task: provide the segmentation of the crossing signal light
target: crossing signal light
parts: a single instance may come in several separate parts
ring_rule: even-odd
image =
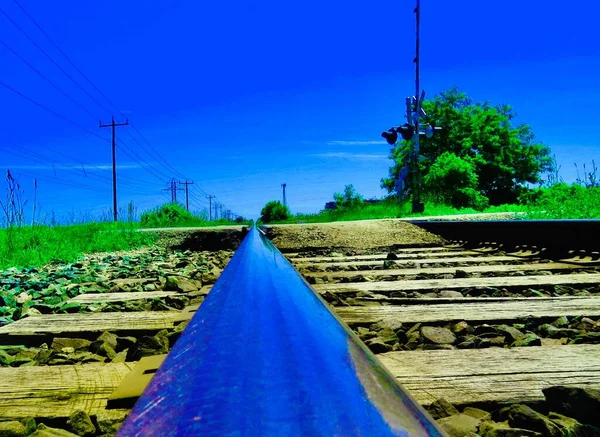
[[[386,139],[386,140],[389,145],[393,145],[397,142],[398,136],[398,135],[395,129],[393,128],[392,128],[382,133],[381,136]]]
[[[406,123],[397,128],[396,131],[400,133],[403,139],[409,141],[407,140],[413,139],[412,138],[414,134],[414,128],[415,127],[410,124]]]

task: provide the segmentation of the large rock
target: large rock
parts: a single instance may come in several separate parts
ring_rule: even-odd
[[[127,359],[129,361],[136,361],[143,357],[168,353],[169,347],[168,330],[163,330],[151,337],[147,336],[141,338],[136,344],[128,350]]]
[[[570,343],[571,344],[596,344],[600,343],[600,332],[588,332],[586,333],[582,333],[581,335],[577,335]]]
[[[32,300],[32,296],[26,292],[21,292],[21,293],[17,295],[15,299],[16,301],[16,303],[21,305]]]
[[[501,410],[500,409],[499,416],[500,420],[507,420],[510,426],[516,428],[524,428],[538,432],[547,437],[562,437],[563,433],[559,427],[542,414],[537,412],[526,405],[515,404]]]
[[[472,331],[472,329],[468,324],[466,321],[462,321],[457,323],[452,327],[452,332],[457,335],[464,335]]]
[[[425,326],[421,328],[421,336],[431,343],[438,344],[453,344],[456,342],[456,338],[454,334],[450,330],[446,328]]]
[[[107,343],[112,349],[116,349],[117,348],[118,340],[118,336],[114,334],[107,331],[104,331],[97,339],[97,341],[99,341]]]
[[[376,333],[371,331],[367,328],[362,327],[358,327],[357,329],[357,333],[359,337],[362,341],[365,341],[372,338],[377,337]]]
[[[436,420],[451,416],[460,414],[458,410],[449,402],[445,399],[441,398],[433,402],[427,409],[431,416]]]
[[[596,427],[586,424],[582,424],[575,419],[556,413],[550,412],[548,416],[550,420],[558,426],[559,426],[562,431],[564,436],[573,437],[585,437],[600,436],[600,427]]]
[[[462,413],[468,415],[477,419],[483,420],[488,419],[491,417],[491,413],[488,412],[484,410],[472,407],[465,407]]]
[[[388,328],[396,333],[401,330],[402,330],[403,326],[401,322],[393,319],[383,319],[375,323],[370,326],[370,330],[374,331],[378,331]]]
[[[505,325],[497,325],[496,328],[498,332],[504,335],[506,342],[512,343],[517,340],[523,337],[524,335],[521,331],[511,326]]]
[[[88,348],[92,342],[86,339],[74,338],[54,338],[50,348],[57,352],[61,352],[63,348],[68,347],[73,348],[74,352],[75,351]]]
[[[15,421],[8,421],[6,422],[0,422],[0,437],[23,437],[27,435],[27,430],[25,426],[21,422]]]
[[[553,326],[560,327],[564,327],[568,326],[569,322],[567,317],[566,316],[562,316],[553,322],[552,323]]]
[[[444,298],[464,298],[463,294],[457,291],[453,290],[443,290],[439,292],[439,297]]]
[[[437,421],[441,428],[447,433],[449,437],[462,437],[470,433],[476,433],[481,420],[465,414],[458,414],[440,419]]]
[[[554,386],[542,390],[547,402],[549,410],[571,417],[583,423],[596,426],[600,426],[600,390],[589,388],[570,387],[560,386]]]
[[[378,337],[367,340],[365,343],[373,353],[382,353],[387,352],[391,350],[391,346],[387,345],[381,338]]]
[[[177,291],[185,293],[199,290],[203,284],[199,281],[195,280],[184,277],[178,276],[167,276],[166,281],[164,288],[165,291]]]
[[[514,341],[511,345],[511,347],[516,347],[537,346],[541,346],[541,339],[536,335],[532,333],[527,333],[522,337]]]
[[[555,339],[566,338],[570,338],[582,333],[582,331],[574,329],[556,327],[550,324],[542,324],[538,329],[541,335],[546,337]]]
[[[11,363],[14,359],[14,357],[9,354],[8,353],[1,349],[0,350],[0,365],[7,366],[11,364]]]
[[[116,350],[118,343],[118,338],[115,334],[105,331],[99,336],[97,340],[93,342],[90,346],[90,351],[101,356],[108,357],[111,361],[116,355]]]
[[[73,413],[68,419],[67,424],[70,427],[71,431],[79,436],[85,437],[94,435],[96,433],[96,429],[90,418],[88,414],[81,410]]]
[[[378,337],[386,344],[392,345],[397,342],[399,341],[398,337],[395,333],[394,331],[389,328],[384,328],[377,333]]]
[[[29,435],[29,437],[78,437],[77,434],[74,434],[65,430],[54,428],[49,427],[43,424],[39,424],[36,431]]]
[[[210,285],[215,283],[220,275],[221,271],[218,269],[214,268],[209,271],[203,271],[200,276],[201,285]]]
[[[543,434],[530,430],[517,428],[512,428],[505,422],[483,421],[479,427],[479,435],[482,437],[544,437]]]

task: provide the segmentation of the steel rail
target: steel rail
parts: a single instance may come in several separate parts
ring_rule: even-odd
[[[493,221],[438,221],[412,220],[411,223],[447,239],[467,242],[472,244],[483,243],[496,243],[511,246],[534,246],[557,252],[566,252],[573,250],[600,251],[600,220],[515,220]]]
[[[445,435],[431,418],[350,330],[333,313],[261,231],[254,226],[247,235],[198,311],[192,319],[119,430],[118,436],[360,436],[440,436]]]

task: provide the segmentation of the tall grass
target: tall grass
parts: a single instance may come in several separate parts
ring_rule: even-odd
[[[529,209],[527,213],[527,218],[534,219],[595,219],[600,218],[600,186],[593,186],[587,187],[575,184],[570,186],[565,184],[557,184],[551,187],[536,189],[527,194],[525,201],[528,203]]]
[[[54,262],[72,262],[78,259],[82,254],[87,253],[134,249],[146,245],[152,245],[158,238],[155,234],[137,231],[138,226],[126,223],[92,223],[76,225],[51,227],[43,226],[11,227],[0,230],[0,270],[9,267],[35,267]]]

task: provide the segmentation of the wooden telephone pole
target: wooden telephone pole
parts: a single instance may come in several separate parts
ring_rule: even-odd
[[[216,197],[217,196],[211,195],[207,196],[207,197],[209,200],[209,221],[212,221],[212,199]]]
[[[112,154],[113,192],[113,211],[114,221],[117,221],[118,217],[117,204],[117,189],[116,166],[116,127],[129,125],[128,119],[123,123],[115,123],[114,115],[110,124],[103,124],[100,121],[99,128],[112,127]]]
[[[177,182],[181,185],[185,185],[186,204],[186,210],[190,211],[189,210],[189,185],[194,184],[194,182],[192,181],[187,181],[187,180],[184,182]]]

